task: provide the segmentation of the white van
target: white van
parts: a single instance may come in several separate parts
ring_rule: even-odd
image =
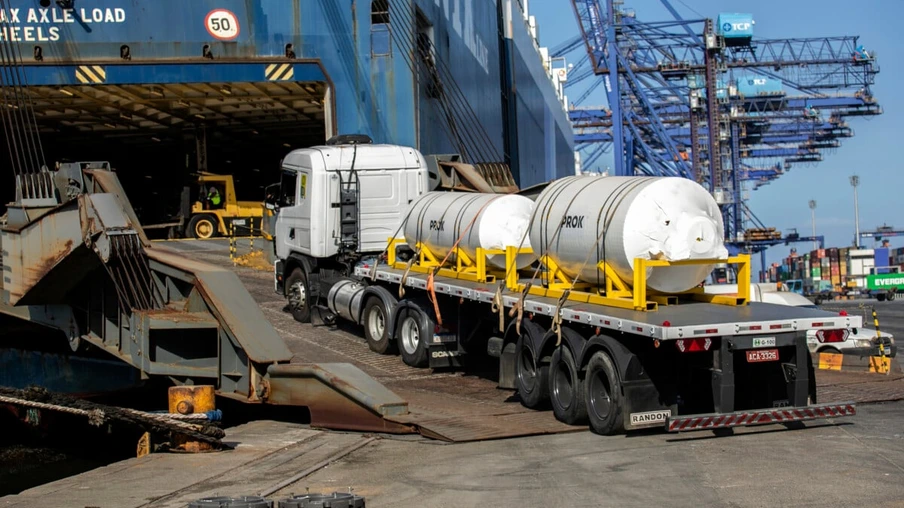
[[[816,352],[853,354],[860,356],[879,356],[879,340],[876,336],[875,330],[854,328],[847,330],[847,336],[842,342],[822,342],[816,331],[811,330],[807,332],[807,344],[811,353]],[[751,301],[782,305],[797,306],[811,308],[818,308],[813,302],[799,294],[787,291],[780,291],[775,283],[751,283]],[[712,294],[737,294],[737,285],[733,284],[705,285],[705,292]],[[887,356],[894,357],[896,352],[893,336],[885,332],[881,332],[881,338]]]

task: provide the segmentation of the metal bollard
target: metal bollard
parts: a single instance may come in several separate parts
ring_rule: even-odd
[[[884,359],[886,355],[884,345],[881,340],[881,334],[879,328],[879,323],[875,307],[871,306],[873,321],[874,319],[874,326],[876,330],[876,337],[879,342],[879,346],[880,356]]]
[[[235,231],[235,227],[233,223],[229,223],[229,240],[230,258],[235,264],[236,256],[236,248]]]

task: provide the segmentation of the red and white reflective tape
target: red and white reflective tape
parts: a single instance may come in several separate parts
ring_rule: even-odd
[[[846,403],[803,407],[779,408],[770,410],[742,411],[733,413],[676,417],[669,418],[666,425],[668,432],[676,432],[713,429],[720,428],[811,420],[825,418],[852,416],[856,415],[856,407],[854,402]]]

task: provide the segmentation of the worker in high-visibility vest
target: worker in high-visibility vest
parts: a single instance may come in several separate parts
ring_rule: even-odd
[[[207,197],[208,203],[209,201],[210,208],[219,208],[221,201],[221,197],[216,187],[211,187],[208,193]]]

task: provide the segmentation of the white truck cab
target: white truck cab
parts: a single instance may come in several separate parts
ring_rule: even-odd
[[[278,217],[276,223],[276,256],[284,260],[294,253],[321,259],[337,255],[345,247],[356,253],[382,252],[387,244],[387,239],[395,233],[402,221],[406,209],[413,200],[437,185],[428,174],[425,159],[417,149],[407,147],[369,143],[311,147],[292,151],[282,160]]]

